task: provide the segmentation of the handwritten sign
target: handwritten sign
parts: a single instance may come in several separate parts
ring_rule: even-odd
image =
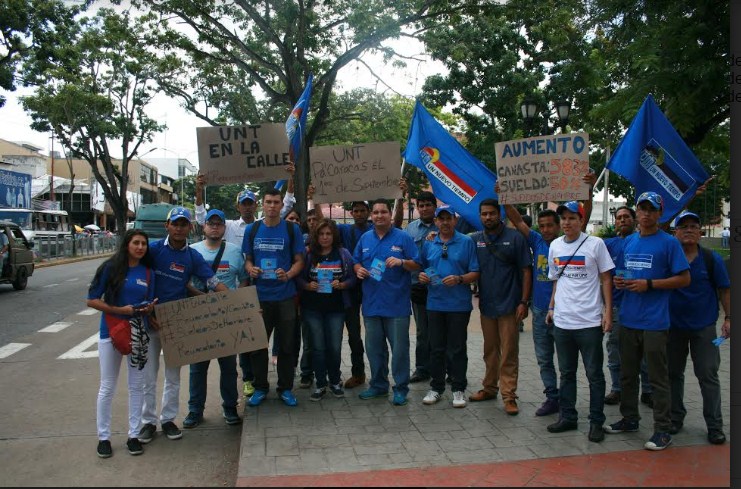
[[[529,138],[496,143],[495,147],[496,155],[497,174],[499,185],[499,203],[504,204],[527,203],[533,202],[583,200],[589,198],[589,187],[581,178],[589,172],[589,138],[587,133],[573,133]]]
[[[239,288],[239,289],[201,295],[156,305],[155,312],[161,327],[160,335],[167,366],[180,366],[220,357],[267,348],[268,343],[255,286]]]
[[[394,199],[403,197],[399,188],[400,172],[400,146],[398,142],[380,142],[349,146],[323,146],[310,148],[310,164],[311,180],[316,190],[314,196],[315,203],[367,200],[382,198]]]
[[[272,123],[266,123],[258,125],[203,127],[196,128],[200,171],[205,174],[210,185],[216,185],[277,180],[285,178],[286,173],[283,167],[289,163],[289,146],[284,124]]]

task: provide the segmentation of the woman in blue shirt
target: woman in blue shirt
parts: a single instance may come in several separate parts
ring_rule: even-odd
[[[117,383],[122,358],[122,354],[114,348],[110,338],[106,314],[128,319],[141,314],[143,322],[152,311],[154,304],[154,274],[151,270],[151,262],[148,252],[148,235],[140,230],[129,230],[125,234],[116,253],[99,267],[89,287],[87,302],[87,306],[101,311],[99,349],[101,378],[97,402],[97,428],[99,441],[97,451],[99,457],[107,458],[113,455],[110,440],[111,406]],[[144,375],[141,367],[146,360],[137,362],[128,361],[129,423],[127,447],[130,454],[138,455],[144,452],[138,438],[143,398],[143,385]],[[137,308],[142,302],[150,302],[146,307]]]

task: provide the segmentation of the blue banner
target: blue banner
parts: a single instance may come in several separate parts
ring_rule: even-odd
[[[413,114],[406,147],[403,155],[407,163],[419,168],[425,172],[436,197],[449,205],[471,225],[480,230],[483,228],[479,216],[479,205],[481,201],[492,198],[498,199],[494,189],[496,175],[462,146],[438,121],[431,116],[418,100]]]
[[[31,208],[31,196],[32,178],[30,174],[21,173],[7,170],[0,170],[0,207]]]
[[[634,185],[637,196],[646,191],[652,191],[662,195],[664,202],[664,207],[661,222],[666,222],[681,210],[694,195],[697,187],[703,184],[709,176],[699,161],[656,104],[650,93],[644,101],[607,165],[607,169],[618,173]]]
[[[293,108],[287,119],[285,124],[286,134],[289,140],[289,158],[296,164],[301,151],[305,132],[305,128],[312,90],[313,84],[313,74],[310,74],[305,88],[301,96]],[[281,189],[287,180],[279,180],[274,187],[277,189]]]

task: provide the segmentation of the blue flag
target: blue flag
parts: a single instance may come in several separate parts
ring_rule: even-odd
[[[301,151],[305,131],[305,127],[311,95],[313,82],[313,74],[310,74],[305,88],[299,99],[293,108],[287,119],[285,124],[286,134],[289,140],[289,156],[292,162],[296,163]],[[277,189],[281,189],[287,180],[279,180],[274,187]]]
[[[694,195],[697,187],[703,184],[709,176],[699,161],[656,104],[653,97],[649,94],[620,142],[607,165],[607,169],[621,175],[635,186],[637,195],[650,190],[663,196],[664,206],[661,222],[665,222],[680,211]]]
[[[424,171],[430,183],[435,196],[450,206],[471,225],[480,230],[483,228],[479,216],[479,205],[481,201],[491,198],[497,198],[494,188],[497,176],[468,151],[441,125],[431,116],[418,100],[415,106],[404,155],[406,162]]]

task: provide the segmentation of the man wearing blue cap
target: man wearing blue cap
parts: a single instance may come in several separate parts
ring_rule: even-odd
[[[224,240],[226,218],[222,210],[212,209],[205,215],[204,240],[192,245],[192,248],[200,253],[215,273],[221,283],[230,289],[246,286],[248,277],[244,268],[244,260],[240,247]],[[220,390],[222,401],[223,415],[228,425],[240,424],[242,421],[237,412],[238,394],[237,383],[236,354],[218,358],[220,370]],[[202,423],[207,391],[207,376],[210,360],[190,365],[190,384],[189,412],[183,423],[183,427],[189,429],[194,428]],[[198,278],[193,278],[192,283],[196,290],[205,293],[205,285]]]
[[[718,319],[718,298],[726,314],[721,327],[721,337],[730,338],[730,281],[722,258],[715,252],[700,246],[701,224],[699,215],[685,210],[675,220],[675,236],[679,241],[690,266],[691,284],[686,287],[675,289],[671,292],[669,303],[670,324],[668,344],[668,367],[671,390],[671,406],[672,434],[681,431],[687,413],[683,400],[687,356],[691,352],[695,375],[699,383],[703,402],[703,414],[708,432],[707,439],[711,444],[723,444],[726,439],[723,429],[723,421],[721,409],[721,390],[718,375],[720,356],[718,347],[713,344],[716,335],[716,323]]]
[[[643,446],[649,450],[663,450],[671,444],[671,402],[668,372],[667,343],[670,324],[669,301],[671,290],[688,286],[690,282],[689,264],[678,241],[658,227],[663,210],[663,198],[655,192],[644,192],[637,198],[636,207],[640,231],[627,239],[622,254],[618,259],[616,275],[613,280],[615,286],[624,290],[620,311],[621,402],[620,409],[623,419],[604,428],[607,433],[638,432],[640,416],[638,409],[639,372],[641,359],[645,357],[653,393],[654,434]]]
[[[166,238],[151,243],[149,249],[153,262],[153,270],[156,275],[155,294],[161,304],[187,297],[187,285],[193,275],[203,281],[209,290],[222,291],[229,290],[219,280],[200,254],[188,247],[187,238],[191,228],[191,215],[188,209],[181,207],[175,207],[169,212],[165,225],[168,234]],[[142,412],[142,427],[138,438],[143,443],[150,443],[156,432],[157,417],[156,412],[156,392],[161,344],[156,317],[150,320],[149,361],[145,365],[144,401]],[[165,364],[165,377],[160,418],[162,430],[169,439],[175,440],[182,437],[182,433],[174,422],[179,410],[180,367],[169,367]]]

